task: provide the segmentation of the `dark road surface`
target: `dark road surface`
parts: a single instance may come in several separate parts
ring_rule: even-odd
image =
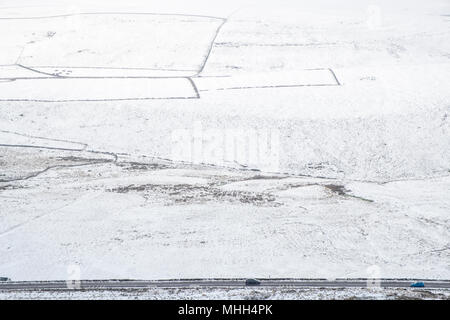
[[[175,288],[198,287],[247,287],[245,283],[245,279],[228,279],[206,280],[198,280],[193,280],[124,280],[82,280],[78,286],[76,282],[56,281],[22,281],[18,282],[14,281],[10,281],[0,282],[0,290],[37,290],[68,289],[77,288],[86,290],[101,289],[111,290],[118,289],[134,289],[157,288]],[[284,287],[303,288],[362,288],[370,286],[376,286],[376,283],[364,279],[360,280],[283,280],[268,279],[260,281],[259,287],[273,287],[280,288]],[[378,284],[383,288],[406,288],[417,280],[382,280]],[[446,280],[418,280],[425,283],[425,288],[442,289],[450,288],[450,281]]]

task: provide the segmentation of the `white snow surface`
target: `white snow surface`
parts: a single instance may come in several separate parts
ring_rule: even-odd
[[[137,77],[190,77],[199,90],[200,99],[174,99],[158,101],[80,102],[47,103],[3,101],[0,119],[3,130],[84,142],[99,150],[173,158],[172,131],[178,129],[192,129],[193,123],[200,122],[204,129],[229,129],[280,130],[279,171],[315,175],[320,165],[322,176],[382,181],[400,178],[418,178],[448,174],[450,154],[448,77],[450,73],[448,1],[345,1],[283,1],[279,3],[255,1],[210,3],[205,1],[174,2],[114,1],[90,3],[65,1],[35,5],[32,1],[6,2],[0,10],[0,36],[0,65],[6,66],[4,74],[11,77],[11,65],[18,64],[33,68],[35,76],[92,77],[128,76]],[[55,101],[78,100],[84,91],[85,100],[107,99],[103,91],[96,92],[94,84],[79,85],[68,79],[57,79],[52,90],[44,80],[35,82],[33,90],[24,85],[29,80],[16,80],[14,84],[2,80],[1,100],[19,100],[25,95],[30,100],[47,100],[54,94]],[[151,83],[155,90],[135,94],[135,98],[194,97],[190,84],[158,79]],[[111,97],[129,99],[133,82],[113,80]],[[340,86],[329,75],[327,69],[333,70]],[[17,77],[26,72],[19,69]]]
[[[54,300],[60,299],[69,300],[80,300],[93,299],[100,300],[104,299],[113,300],[135,299],[144,300],[176,300],[180,299],[185,300],[200,300],[208,299],[213,300],[217,299],[222,300],[293,300],[305,299],[312,300],[344,300],[355,299],[376,300],[417,299],[430,300],[448,300],[450,296],[449,290],[442,290],[428,289],[424,290],[402,289],[333,289],[315,288],[307,289],[277,288],[270,289],[264,288],[207,288],[155,289],[154,288],[141,290],[119,290],[115,291],[99,290],[95,290],[83,291],[79,290],[21,291],[0,291],[0,299],[5,300],[11,299],[18,300],[22,299],[27,300],[45,300],[49,299]]]
[[[0,275],[17,280],[40,280],[67,279],[70,266],[79,265],[82,279],[124,278],[141,279],[256,277],[345,278],[373,276],[373,265],[383,278],[450,278],[450,89],[450,3],[444,0],[410,1],[224,1],[59,1],[3,0],[0,7]],[[264,171],[259,162],[248,165],[237,157],[227,162],[211,156],[195,161],[189,156],[174,158],[174,132],[188,132],[187,145],[198,138],[195,129],[199,124],[205,133],[251,130],[259,134],[278,133],[277,169]],[[200,136],[205,146],[210,136]]]

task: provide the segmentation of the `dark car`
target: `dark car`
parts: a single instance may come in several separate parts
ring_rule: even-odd
[[[246,283],[245,281],[246,286],[256,286],[260,285],[260,281],[259,281],[255,279],[246,279]]]
[[[5,277],[0,277],[0,282],[5,281],[9,281],[12,279]]]

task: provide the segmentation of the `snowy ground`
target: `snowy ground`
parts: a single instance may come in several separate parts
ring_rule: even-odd
[[[305,289],[295,289],[287,288],[277,289],[257,288],[245,289],[225,288],[215,289],[193,288],[183,288],[179,289],[153,289],[131,290],[116,290],[112,291],[100,290],[81,291],[77,290],[22,291],[6,292],[8,291],[0,291],[0,299],[40,299],[44,300],[49,299],[84,299],[112,299],[116,300],[127,299],[178,300],[176,299],[191,300],[205,299],[234,300],[296,300],[300,299],[317,300],[352,300],[356,299],[375,300],[419,299],[448,300],[450,297],[450,292],[446,290],[380,289],[321,289],[317,288]]]
[[[204,1],[156,3],[133,1],[90,4],[82,2],[34,3],[33,1],[4,1],[0,7],[0,242],[0,275],[17,280],[66,279],[73,265],[79,266],[81,279],[121,278],[145,279],[255,277],[345,278],[379,276],[385,278],[450,278],[450,118],[450,89],[450,6],[448,1],[341,1],[263,3],[248,1],[212,5]],[[255,147],[256,157],[229,150],[224,139],[229,133],[245,135],[244,150]],[[264,153],[266,137],[270,136],[270,152]],[[311,294],[301,290],[298,297]],[[330,289],[330,297],[340,293]]]
[[[16,280],[35,280],[66,279],[69,265],[80,265],[82,278],[129,278],[146,279],[214,277],[297,277],[328,278],[371,277],[369,266],[377,265],[383,278],[449,278],[448,259],[448,213],[450,202],[446,195],[450,185],[450,177],[422,180],[400,181],[382,184],[284,175],[266,175],[258,172],[186,165],[148,158],[132,159],[122,156],[84,151],[66,151],[25,147],[1,147],[3,165],[12,172],[4,171],[1,196],[2,203],[0,240],[3,244],[1,248],[1,272]]]

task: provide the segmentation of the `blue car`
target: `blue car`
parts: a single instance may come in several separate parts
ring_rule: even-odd
[[[409,286],[412,287],[425,287],[425,286],[424,282],[416,282],[414,283],[413,283]]]

